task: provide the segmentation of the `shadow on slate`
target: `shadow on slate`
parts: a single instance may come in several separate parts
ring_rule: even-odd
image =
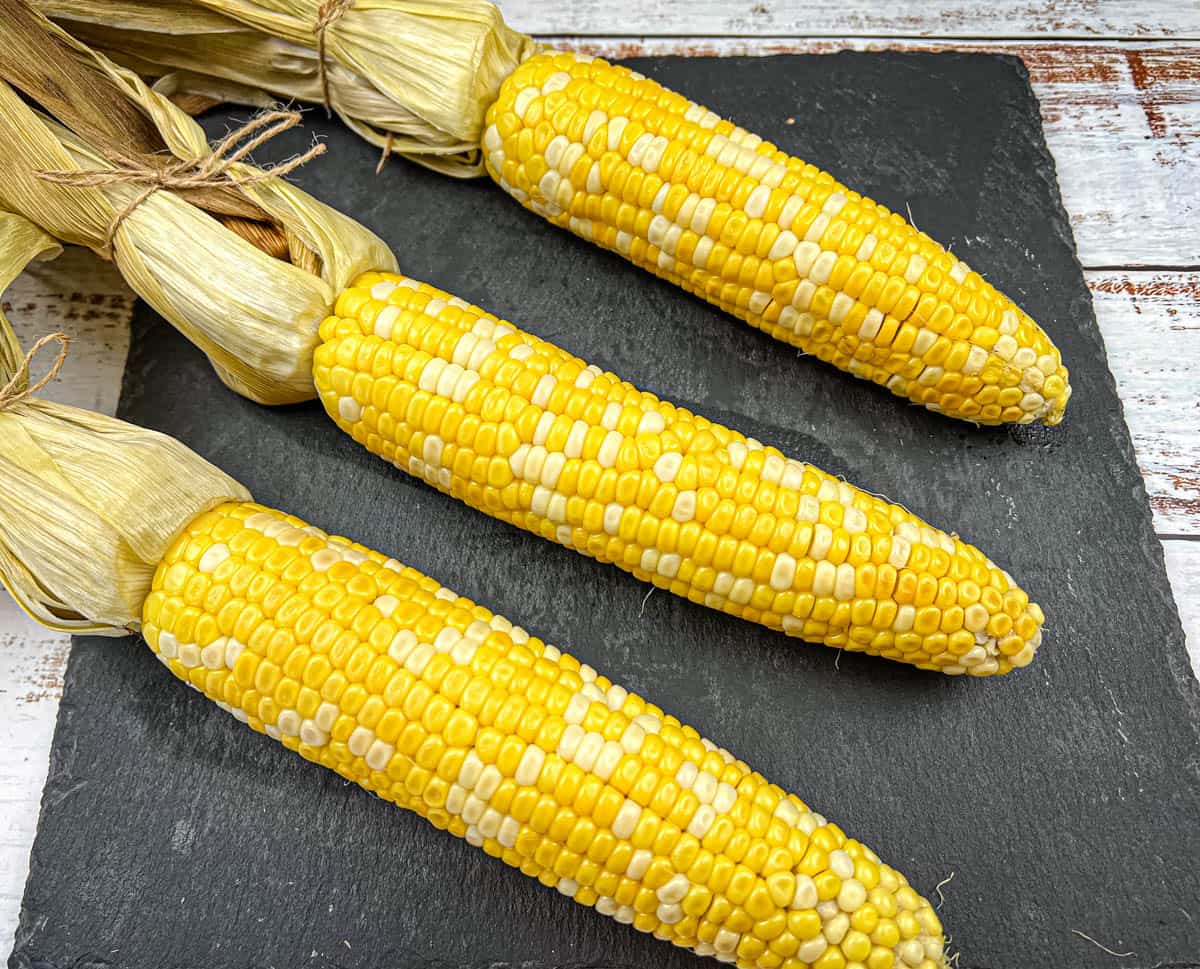
[[[246,483],[259,499],[399,557],[564,647],[690,722],[874,846],[927,894],[952,874],[941,911],[965,969],[1122,969],[1200,964],[1199,699],[1129,440],[1024,70],[1017,60],[982,56],[843,54],[834,56],[638,61],[635,65],[879,198],[955,249],[1044,323],[1070,363],[1076,396],[1059,429],[982,430],[936,417],[815,362],[524,212],[486,180],[460,184],[401,162],[373,178],[374,151],[313,111],[307,117],[331,153],[295,176],[309,191],[365,221],[394,245],[406,270],[511,318],[598,364],[956,528],[1016,574],[1048,614],[1048,639],[1033,667],[990,682],[949,679],[793,641],[647,588],[628,576],[487,518],[393,470],[342,435],[315,405],[269,411],[224,390],[199,354],[145,308],[138,314],[121,406],[125,418],[174,434]],[[698,961],[578,906],[245,729],[164,672],[141,643],[83,638],[72,654],[12,966],[176,967],[689,967]],[[279,156],[305,145],[299,133],[272,148]],[[1131,956],[1114,960],[1072,929]],[[207,120],[216,134],[237,114]]]

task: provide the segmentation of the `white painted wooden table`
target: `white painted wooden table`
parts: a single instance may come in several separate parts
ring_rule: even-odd
[[[1025,60],[1039,100],[1063,195],[1135,444],[1196,671],[1200,671],[1200,229],[1200,4],[1186,0],[1052,0],[1038,5],[1015,0],[945,0],[936,11],[900,0],[648,0],[631,8],[614,0],[581,0],[566,5],[541,0],[508,0],[501,5],[513,26],[561,44],[609,56],[669,53],[761,54],[885,48],[982,50],[1017,54]],[[4,596],[0,600],[0,940],[0,953],[6,951],[17,921],[67,654],[67,638],[35,627]],[[87,252],[72,249],[54,264],[40,266],[17,280],[5,299],[23,341],[59,328],[74,337],[72,358],[46,396],[109,413],[116,407],[129,337],[128,324],[133,298],[115,273]]]

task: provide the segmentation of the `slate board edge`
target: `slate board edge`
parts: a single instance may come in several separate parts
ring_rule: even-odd
[[[52,798],[56,800],[69,794],[71,788],[68,782],[64,786],[60,780],[58,771],[52,758],[51,773],[43,799],[44,804],[50,802]],[[1058,217],[1056,212],[1055,224],[1057,229],[1070,244],[1071,251],[1077,267],[1078,262],[1068,224]],[[1117,444],[1121,448],[1123,457],[1128,460],[1132,459],[1133,450],[1129,437],[1127,427],[1124,427],[1124,436],[1117,435]],[[1163,567],[1161,545],[1155,540],[1152,544],[1157,548],[1149,557],[1151,565],[1161,571]],[[1139,482],[1140,494],[1140,503],[1143,517],[1149,521],[1150,516],[1144,490]],[[1195,682],[1188,669],[1186,680],[1192,683],[1191,700],[1193,712],[1196,708],[1196,699]],[[56,738],[65,718],[68,714],[68,706],[64,705],[59,714],[59,723],[56,732]],[[1105,356],[1105,372],[1108,382],[1115,387],[1110,371],[1107,366],[1107,360]],[[1168,601],[1164,604],[1170,611],[1175,607],[1168,591]],[[1025,73],[1023,64],[1020,64],[1020,72],[1025,81],[1025,85],[1028,89],[1027,77]],[[1178,628],[1179,624],[1177,613],[1171,617],[1173,625]],[[1051,177],[1053,174],[1053,159],[1049,157]],[[1171,638],[1182,640],[1182,630],[1178,629],[1179,635]],[[1186,658],[1181,655],[1184,669],[1187,669]],[[1004,60],[1020,60],[1016,58],[1005,57]],[[1120,423],[1124,424],[1122,409]],[[960,55],[938,55],[942,56],[962,56]],[[137,393],[131,387],[130,393]],[[1040,127],[1040,114],[1037,120]],[[965,55],[969,56],[987,56],[985,55]],[[58,790],[58,786],[62,786],[63,790]],[[1028,95],[1032,98],[1031,90]],[[64,780],[69,781],[69,777]]]

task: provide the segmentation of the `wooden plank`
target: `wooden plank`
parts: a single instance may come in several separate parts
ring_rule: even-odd
[[[1200,541],[1168,540],[1163,542],[1166,567],[1170,577],[1184,632],[1193,671],[1200,677],[1200,595],[1196,592],[1200,587]]]
[[[1180,231],[1200,216],[1200,181],[1192,175],[1200,168],[1200,46],[1040,45],[1021,51],[1042,108],[1047,142],[1056,160],[1060,184],[1078,244],[1081,262],[1086,266],[1195,266],[1200,264],[1200,232]]]
[[[0,939],[0,950],[12,939],[28,869],[28,852],[33,840],[70,639],[38,626],[22,614],[7,593],[0,598],[0,746],[0,850]]]
[[[25,617],[8,595],[0,590],[0,921],[0,939],[11,940],[28,869],[28,856],[36,825],[70,638],[42,628]],[[25,346],[44,333],[61,330],[73,338],[72,351],[66,365],[42,396],[111,415],[116,409],[129,341],[129,321],[134,299],[116,271],[86,250],[70,248],[56,262],[36,264],[5,293],[4,308]]]
[[[1200,538],[1200,272],[1159,273],[1119,272],[1088,272],[1097,319],[1105,339],[1111,369],[1116,380],[1155,517],[1156,530],[1162,535],[1184,535]],[[1175,586],[1181,601],[1188,596],[1189,586]],[[1200,603],[1200,585],[1194,585],[1196,600]]]
[[[905,0],[876,0],[870,3],[850,4],[837,0],[755,0],[751,3],[731,3],[727,0],[658,0],[625,6],[616,14],[612,0],[579,0],[571,4],[548,4],[540,0],[499,0],[507,21],[520,30],[541,34],[677,36],[874,36],[970,38],[1079,37],[1156,38],[1200,37],[1200,13],[1194,4],[1175,0],[1141,0],[1137,2],[1074,0],[1038,3],[1027,0],[953,0],[937,4],[910,3]]]
[[[1200,232],[1183,232],[1179,227],[1200,224],[1200,180],[1189,175],[1200,170],[1200,43],[1179,44],[958,42],[942,40],[771,38],[643,38],[558,36],[545,38],[553,44],[611,58],[669,54],[732,56],[789,53],[830,53],[843,49],[960,50],[1017,55],[1024,60],[1042,109],[1046,139],[1057,165],[1064,202],[1071,217],[1082,264],[1089,267],[1130,266],[1200,266]]]

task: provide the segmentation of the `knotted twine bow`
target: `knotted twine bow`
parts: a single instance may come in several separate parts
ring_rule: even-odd
[[[176,159],[165,165],[153,164],[163,156],[130,156],[114,150],[108,156],[114,167],[94,170],[55,170],[38,172],[36,176],[47,182],[74,187],[97,187],[122,184],[145,185],[145,190],[132,199],[117,215],[108,229],[105,242],[106,255],[111,256],[115,235],[123,222],[155,192],[165,189],[181,190],[250,185],[290,173],[326,151],[326,146],[319,142],[302,154],[280,163],[265,166],[252,174],[235,177],[229,170],[257,148],[300,123],[300,112],[275,110],[259,115],[229,134],[204,157],[198,160]]]
[[[318,9],[318,14],[313,30],[317,43],[317,68],[323,103],[328,117],[332,114],[326,58],[326,31],[346,14],[354,4],[355,0],[325,0]]]
[[[36,342],[26,355],[7,384],[0,388],[0,413],[37,393],[51,382],[60,371],[67,357],[71,338],[60,332],[44,336]],[[28,384],[30,367],[33,360],[41,350],[52,342],[59,342],[60,350],[57,358],[47,373],[38,382],[19,390],[22,384]]]

